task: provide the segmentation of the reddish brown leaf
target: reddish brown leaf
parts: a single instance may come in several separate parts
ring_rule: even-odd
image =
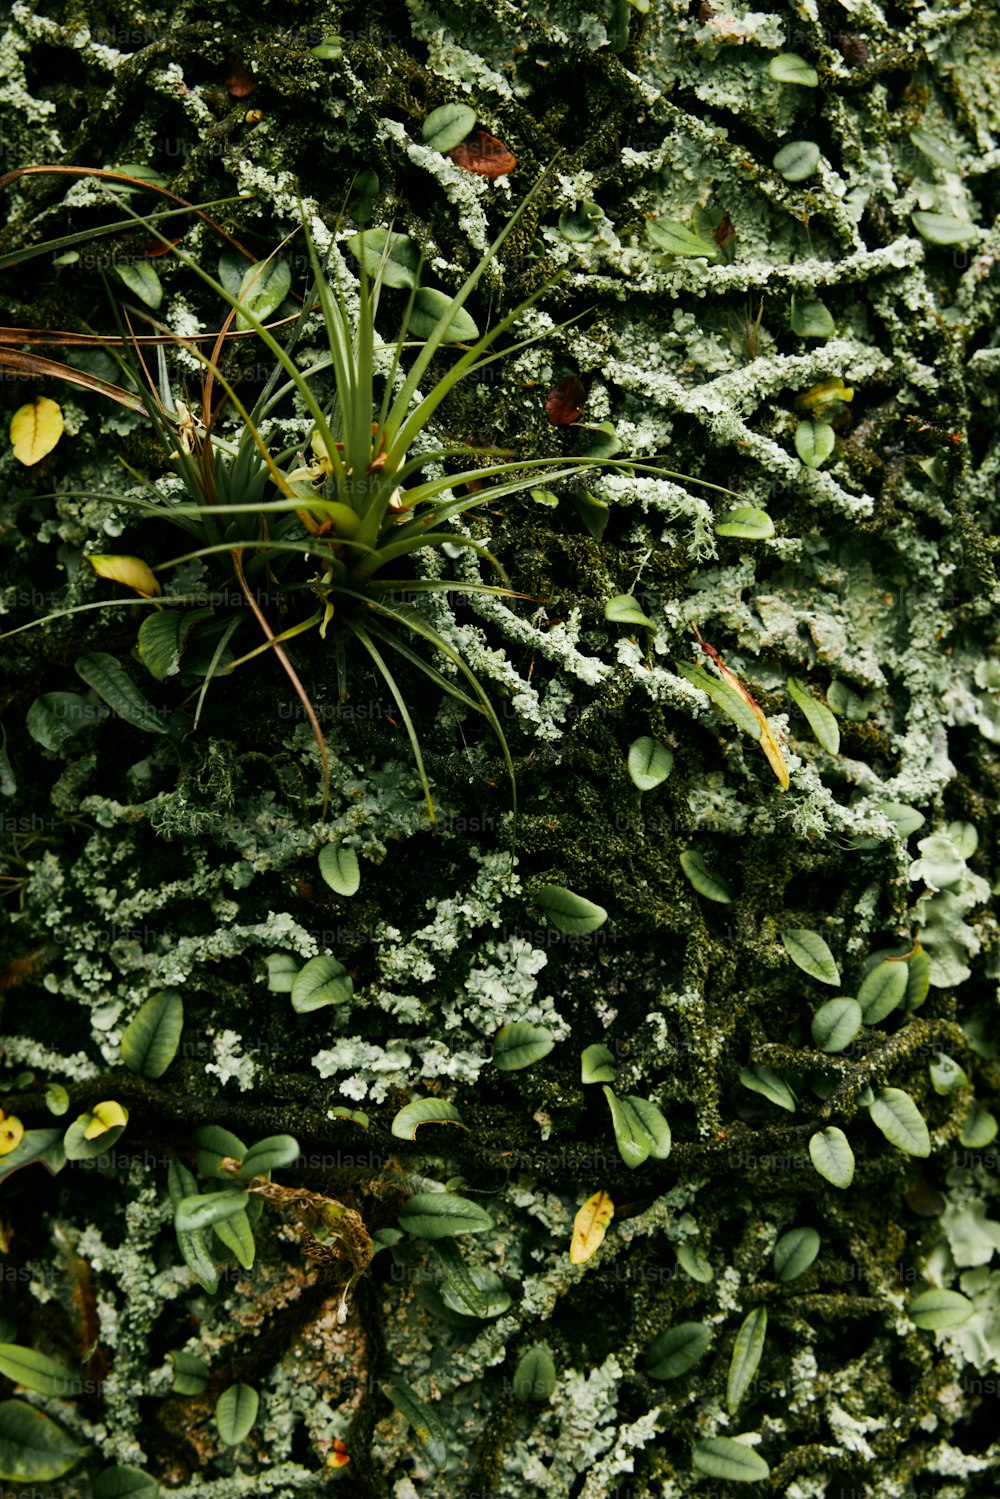
[[[469,172],[491,178],[499,177],[513,170],[516,165],[515,157],[500,140],[480,129],[475,131],[448,153],[455,163]]]
[[[169,245],[165,245],[157,241],[151,240],[146,242],[135,254],[135,259],[146,259],[162,257],[173,247],[180,243],[180,238],[169,241]]]
[[[715,242],[720,248],[734,235],[735,231],[728,215],[724,215],[713,236]]]
[[[584,385],[577,376],[567,376],[556,383],[549,391],[546,401],[546,413],[549,423],[553,425],[568,425],[577,421],[583,412],[586,400],[586,391]]]
[[[947,1205],[945,1197],[922,1176],[905,1194],[905,1200],[912,1213],[922,1217],[933,1217],[940,1216]]]
[[[240,99],[245,98],[252,94],[257,85],[254,75],[235,59],[230,58],[227,65],[229,69],[226,80],[226,84],[232,97]]]

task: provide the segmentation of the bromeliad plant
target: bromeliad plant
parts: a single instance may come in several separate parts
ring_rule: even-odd
[[[346,649],[351,640],[366,653],[389,688],[408,736],[432,823],[434,808],[415,725],[386,655],[393,653],[424,673],[435,685],[487,719],[503,750],[516,813],[516,789],[509,746],[487,694],[463,658],[406,599],[436,590],[519,596],[505,585],[398,575],[412,557],[448,547],[475,551],[505,575],[485,547],[454,526],[464,512],[543,482],[554,482],[595,463],[667,476],[667,470],[594,457],[521,460],[493,449],[500,461],[424,478],[420,472],[433,464],[441,471],[469,449],[427,446],[426,434],[440,406],[459,382],[541,337],[536,333],[497,353],[494,344],[547,289],[543,287],[481,335],[464,307],[541,184],[536,185],[453,297],[420,285],[421,259],[408,237],[377,229],[356,235],[347,246],[360,265],[358,289],[332,255],[333,276],[323,266],[302,214],[314,285],[285,347],[266,323],[291,286],[278,251],[241,277],[222,261],[218,280],[126,203],[125,211],[231,307],[210,357],[179,335],[172,339],[197,357],[204,371],[199,412],[170,390],[162,346],[158,346],[158,381],[152,380],[130,325],[122,330],[134,384],[148,386],[145,409],[189,496],[182,504],[139,475],[152,499],[138,502],[142,511],[185,527],[197,546],[150,569],[137,559],[92,557],[97,573],[129,584],[155,608],[139,630],[138,654],[160,680],[179,671],[181,657],[201,633],[203,683],[198,711],[211,678],[272,650],[291,680],[313,729],[323,765],[325,816],[329,792],[329,758],[315,710],[283,646],[312,628],[335,645],[339,692],[346,697]],[[223,556],[266,640],[234,661],[227,647],[241,617],[220,624],[189,608],[194,599],[161,599],[156,573],[209,556]],[[254,332],[275,359],[274,371],[251,408],[246,408],[219,366],[228,338]],[[260,607],[256,585],[262,580],[288,594],[305,594],[314,607],[276,632]],[[273,451],[269,437],[281,427],[275,408],[296,397],[313,422],[309,441]],[[400,331],[388,344],[375,331],[380,299],[386,286],[409,291]],[[322,316],[329,354],[304,369],[293,356],[316,308]],[[427,389],[421,389],[434,360],[457,343],[459,356]],[[448,676],[411,647],[414,636],[432,646],[452,668]],[[227,401],[237,415],[237,435],[225,439],[217,430]],[[332,398],[322,403],[316,377],[332,372]],[[404,353],[416,349],[415,359],[404,369]]]

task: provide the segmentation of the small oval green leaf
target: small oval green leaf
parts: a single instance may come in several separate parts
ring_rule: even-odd
[[[427,1455],[437,1468],[443,1467],[447,1457],[447,1446],[445,1430],[437,1415],[424,1401],[419,1398],[405,1381],[398,1378],[393,1381],[381,1383],[380,1390],[401,1413],[413,1428]]]
[[[778,82],[813,88],[818,87],[819,75],[800,55],[792,53],[780,53],[769,61],[767,72],[771,79]]]
[[[955,1291],[934,1287],[920,1293],[911,1300],[909,1307],[910,1319],[919,1329],[937,1331],[958,1327],[970,1319],[976,1309],[966,1297]]]
[[[612,623],[630,624],[642,627],[655,628],[654,623],[645,613],[637,601],[630,595],[618,595],[608,601],[605,606],[605,619]]]
[[[726,881],[709,870],[701,853],[696,850],[687,850],[680,854],[679,861],[684,874],[697,892],[707,898],[719,903],[731,904],[733,899],[730,887]]]
[[[391,288],[411,290],[416,287],[420,263],[420,248],[410,237],[381,228],[371,228],[348,240],[346,247],[372,281]]]
[[[732,1482],[758,1482],[768,1477],[771,1472],[766,1462],[748,1445],[733,1438],[717,1437],[700,1442],[693,1450],[692,1459],[695,1469],[709,1476]]]
[[[969,1081],[968,1076],[960,1065],[944,1053],[938,1052],[929,1064],[929,1074],[934,1091],[940,1095],[947,1095],[961,1087],[967,1086]]]
[[[409,326],[414,338],[430,340],[440,320],[450,311],[450,315],[441,332],[437,334],[438,341],[446,343],[457,342],[469,342],[479,337],[479,328],[465,309],[454,306],[454,299],[437,289],[422,286],[415,294]]]
[[[445,1192],[416,1193],[408,1199],[399,1214],[399,1224],[413,1236],[432,1240],[467,1233],[478,1233],[492,1227],[492,1220],[478,1204],[461,1196]]]
[[[835,445],[835,436],[833,428],[826,422],[811,420],[803,420],[798,423],[794,436],[794,444],[800,460],[810,469],[818,469],[833,453]]]
[[[699,257],[714,260],[719,257],[719,246],[712,240],[706,239],[695,233],[685,223],[666,217],[662,217],[647,223],[646,230],[649,239],[656,249],[680,257]]]
[[[868,973],[858,991],[858,999],[865,1025],[876,1025],[903,1003],[910,977],[906,962],[893,962],[887,959]]]
[[[797,182],[805,179],[815,172],[821,158],[821,152],[818,145],[810,141],[791,141],[777,151],[773,159],[773,167],[788,181]]]
[[[163,296],[163,286],[154,267],[147,261],[115,265],[114,269],[127,288],[147,306],[154,310],[159,309]]]
[[[256,1420],[259,1406],[259,1395],[256,1389],[246,1384],[238,1383],[227,1388],[218,1399],[215,1408],[215,1422],[221,1441],[228,1446],[236,1446],[248,1435]]]
[[[697,1322],[684,1322],[669,1328],[659,1335],[645,1352],[645,1363],[647,1372],[652,1379],[666,1381],[685,1375],[703,1356],[711,1343],[711,1330],[706,1324]]]
[[[714,1270],[710,1262],[701,1250],[686,1242],[677,1246],[676,1253],[678,1262],[689,1277],[702,1284],[709,1284],[714,1278]]]
[[[203,1230],[244,1210],[248,1199],[248,1193],[241,1191],[225,1191],[184,1197],[177,1204],[175,1210],[175,1225],[180,1231]]]
[[[814,1043],[823,1052],[832,1054],[843,1051],[854,1040],[862,1026],[862,1009],[854,998],[840,997],[826,1002],[813,1016],[811,1029]]]
[[[507,1024],[500,1028],[493,1042],[493,1059],[497,1068],[502,1071],[519,1070],[530,1066],[547,1056],[555,1046],[555,1038],[548,1028],[524,1021]]]
[[[585,1049],[581,1057],[581,1079],[584,1084],[611,1083],[615,1082],[616,1070],[613,1053],[604,1044],[594,1043]]]
[[[391,1133],[399,1139],[415,1140],[418,1127],[427,1123],[452,1123],[467,1129],[458,1110],[453,1104],[443,1099],[431,1098],[415,1099],[398,1111],[391,1124]]]
[[[824,303],[816,299],[793,299],[790,321],[793,332],[800,337],[813,338],[828,338],[835,332],[835,322],[831,313]]]
[[[946,247],[968,243],[979,237],[980,230],[977,225],[950,215],[926,211],[916,211],[911,215],[914,226],[923,239],[934,245]]]
[[[817,1257],[821,1244],[820,1234],[813,1227],[800,1227],[788,1231],[778,1239],[773,1252],[774,1267],[779,1280],[785,1283],[797,1278],[809,1268]]]
[[[299,1158],[300,1152],[299,1144],[295,1138],[286,1134],[268,1136],[256,1142],[243,1157],[239,1175],[240,1179],[247,1180],[256,1175],[267,1175],[274,1170],[290,1166]]]
[[[360,885],[360,867],[357,853],[353,848],[338,844],[327,844],[320,850],[319,863],[320,872],[326,883],[338,894],[345,897],[353,896],[358,890]]]
[[[323,1007],[348,1001],[353,993],[353,982],[342,964],[330,955],[320,955],[308,961],[295,977],[291,989],[292,1006],[296,1013],[308,1013]]]
[[[981,1149],[990,1144],[998,1133],[998,1123],[994,1115],[975,1100],[971,1104],[959,1134],[959,1139],[962,1145],[970,1149]]]
[[[107,1469],[98,1476],[93,1485],[93,1499],[156,1499],[160,1492],[159,1484],[152,1476],[138,1469],[127,1466],[117,1466]]]
[[[469,135],[476,123],[476,111],[467,105],[456,103],[450,103],[439,106],[430,112],[422,125],[421,134],[425,144],[442,154],[450,151]]]
[[[719,536],[759,540],[768,539],[776,533],[773,521],[767,512],[755,507],[741,506],[731,510],[724,520],[715,524],[715,533]]]
[[[135,727],[148,732],[163,734],[167,733],[167,726],[157,711],[140,693],[115,657],[103,652],[94,652],[78,658],[75,664],[77,673],[120,718]]]
[[[838,1188],[845,1189],[852,1183],[855,1167],[855,1159],[846,1135],[837,1126],[829,1126],[810,1137],[808,1149],[814,1167],[818,1174]]]
[[[762,1064],[754,1064],[740,1070],[739,1077],[742,1084],[749,1089],[767,1098],[778,1106],[790,1112],[794,1112],[796,1105],[795,1097],[789,1085],[771,1069]]]
[[[631,779],[639,790],[645,792],[653,789],[667,778],[673,766],[673,753],[667,746],[651,736],[642,736],[631,743],[628,753],[628,772]]]
[[[42,1411],[24,1401],[12,1399],[0,1402],[0,1478],[33,1484],[48,1482],[68,1472],[82,1456],[83,1451],[74,1438]]]
[[[150,1079],[159,1079],[168,1068],[176,1055],[182,1033],[184,1016],[182,998],[178,991],[172,989],[162,991],[146,1000],[123,1034],[120,1045],[122,1059],[130,1070]]]
[[[916,1157],[926,1157],[930,1155],[931,1143],[927,1125],[914,1100],[901,1089],[887,1087],[879,1089],[874,1102],[870,1109],[870,1117],[888,1141],[905,1154]]]
[[[172,1392],[183,1395],[197,1395],[202,1393],[207,1386],[210,1376],[210,1368],[198,1355],[183,1351],[171,1351],[169,1356],[174,1366],[174,1375],[171,1387]]]
[[[544,1342],[528,1348],[519,1361],[513,1378],[513,1393],[518,1400],[542,1403],[548,1402],[556,1387],[557,1377],[555,1365],[549,1346]]]
[[[840,984],[840,973],[830,948],[818,933],[808,929],[787,929],[781,933],[781,941],[792,961],[801,969],[819,982],[835,986]]]
[[[567,934],[579,936],[587,935],[602,926],[607,919],[607,910],[561,886],[547,885],[536,891],[535,901],[553,927]]]
[[[69,1400],[81,1392],[82,1382],[79,1376],[73,1373],[60,1363],[30,1348],[10,1343],[0,1343],[0,1372],[15,1383],[40,1394]]]

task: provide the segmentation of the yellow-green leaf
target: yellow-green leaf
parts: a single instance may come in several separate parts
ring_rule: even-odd
[[[146,563],[137,557],[123,555],[91,554],[85,558],[98,576],[128,586],[143,598],[158,597],[162,591],[159,583]]]
[[[46,397],[38,397],[32,402],[24,405],[15,412],[10,425],[10,438],[15,458],[27,467],[39,462],[55,448],[65,428],[61,408],[56,402]]]
[[[580,1208],[575,1216],[569,1255],[572,1264],[582,1264],[591,1258],[603,1242],[607,1228],[614,1215],[614,1205],[607,1193],[601,1190],[587,1200]]]

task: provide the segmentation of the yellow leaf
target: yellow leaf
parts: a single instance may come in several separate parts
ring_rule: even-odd
[[[10,434],[14,455],[23,465],[30,466],[36,464],[54,449],[65,428],[60,405],[47,397],[37,397],[34,401],[19,408],[11,420]]]
[[[597,1251],[604,1239],[606,1230],[614,1215],[614,1205],[607,1193],[601,1190],[588,1199],[580,1208],[575,1217],[569,1256],[572,1263],[583,1264]]]
[[[139,558],[123,555],[103,555],[91,554],[86,559],[99,577],[120,583],[131,588],[142,597],[147,598],[159,596],[162,591],[158,582],[148,565]]]
[[[20,1119],[12,1116],[4,1119],[0,1123],[0,1157],[5,1156],[13,1152],[21,1142],[24,1134],[24,1127]]]
[[[84,1130],[84,1137],[89,1140],[96,1138],[115,1127],[124,1127],[128,1118],[127,1111],[118,1103],[112,1100],[99,1103],[93,1109],[90,1120]]]

